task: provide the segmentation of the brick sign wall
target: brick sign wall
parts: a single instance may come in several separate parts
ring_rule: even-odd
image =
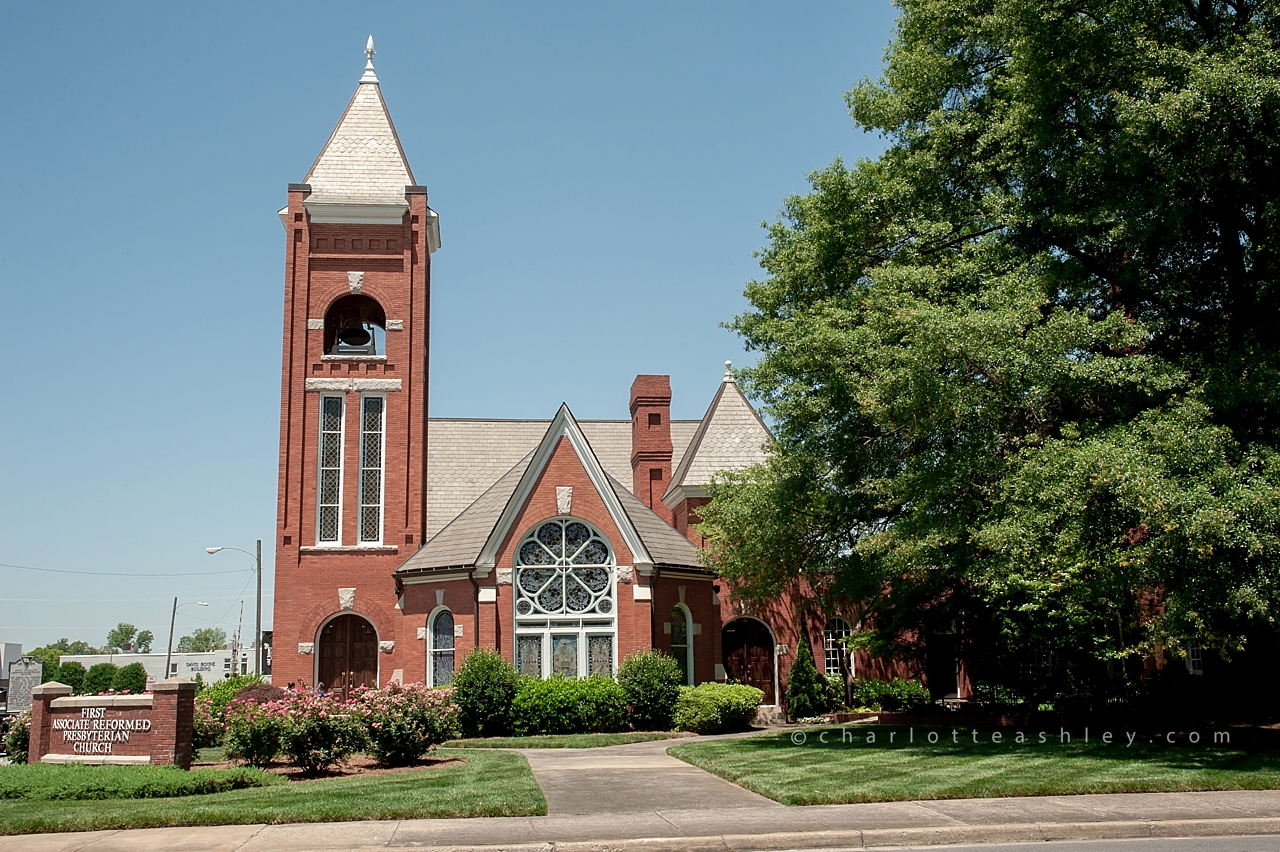
[[[152,693],[143,695],[89,696],[71,696],[72,688],[54,681],[33,689],[29,763],[172,764],[189,769],[192,758],[192,740],[196,683],[174,678],[156,683]]]

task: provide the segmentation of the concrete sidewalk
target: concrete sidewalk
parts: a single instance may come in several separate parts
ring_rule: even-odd
[[[149,852],[168,849],[189,852],[314,852],[382,850],[406,848],[486,852],[604,852],[670,852],[827,849],[1116,838],[1280,835],[1280,790],[927,801],[798,807],[760,806],[699,809],[664,808],[643,812],[553,815],[529,818],[452,819],[252,826],[221,826],[0,837],[0,852]],[[673,785],[670,797],[677,806],[683,792]]]
[[[521,749],[547,799],[549,815],[588,814],[653,813],[676,807],[685,810],[738,809],[746,808],[781,809],[782,805],[670,756],[666,750],[678,742],[693,742],[724,737],[694,737],[680,740],[661,740],[590,749]]]

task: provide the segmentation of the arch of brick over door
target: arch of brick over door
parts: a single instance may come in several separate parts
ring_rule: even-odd
[[[317,605],[302,620],[302,633],[298,641],[305,642],[316,642],[321,626],[332,617],[348,613],[359,615],[369,620],[377,632],[380,641],[397,640],[394,622],[383,607],[370,599],[364,598],[357,594],[355,606],[352,610],[335,609],[332,605],[324,604]]]

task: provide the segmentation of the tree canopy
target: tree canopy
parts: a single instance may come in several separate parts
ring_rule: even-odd
[[[219,628],[207,627],[194,630],[192,634],[181,637],[175,650],[181,653],[206,652],[227,648],[227,636],[225,631]]]
[[[122,622],[108,632],[106,644],[104,650],[114,652],[120,652],[125,645],[131,645],[133,651],[139,653],[149,653],[155,637],[150,629],[140,631],[132,624]]]
[[[1276,270],[1280,214],[1280,3],[1243,0],[905,0],[881,79],[859,83],[846,97],[855,125],[887,140],[882,156],[848,165],[839,160],[810,176],[811,192],[788,199],[760,257],[766,277],[747,286],[748,309],[730,324],[761,357],[740,379],[772,416],[777,441],[768,464],[718,480],[702,513],[712,562],[740,595],[766,597],[804,577],[818,596],[860,611],[867,630],[859,640],[882,653],[919,654],[922,637],[958,627],[972,647],[996,648],[989,670],[1013,671],[1040,652],[1088,667],[1194,643],[1231,655],[1280,616],[1280,348],[1280,298]]]

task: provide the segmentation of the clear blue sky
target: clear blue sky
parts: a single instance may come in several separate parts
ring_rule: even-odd
[[[153,630],[164,646],[172,596],[211,603],[179,611],[179,635],[212,620],[233,632],[245,592],[245,635],[253,628],[250,559],[234,553],[206,556],[205,545],[265,546],[268,592],[275,520],[284,234],[274,212],[285,203],[286,183],[301,181],[357,85],[366,35],[375,35],[377,75],[415,175],[441,216],[443,247],[433,258],[432,415],[551,418],[562,399],[582,418],[625,418],[628,387],[636,373],[670,373],[675,417],[698,418],[711,398],[726,360],[747,361],[739,340],[718,325],[743,309],[742,286],[760,272],[752,256],[787,195],[806,191],[806,175],[840,157],[875,156],[883,142],[852,127],[842,95],[861,78],[877,76],[896,12],[886,0],[843,3],[51,4],[10,4],[0,43],[0,263],[6,391],[0,399],[0,563],[79,571],[157,573],[155,578],[89,577],[0,568],[0,639],[32,646],[66,636],[101,644],[109,627],[122,620]],[[236,574],[176,576],[222,569]]]

